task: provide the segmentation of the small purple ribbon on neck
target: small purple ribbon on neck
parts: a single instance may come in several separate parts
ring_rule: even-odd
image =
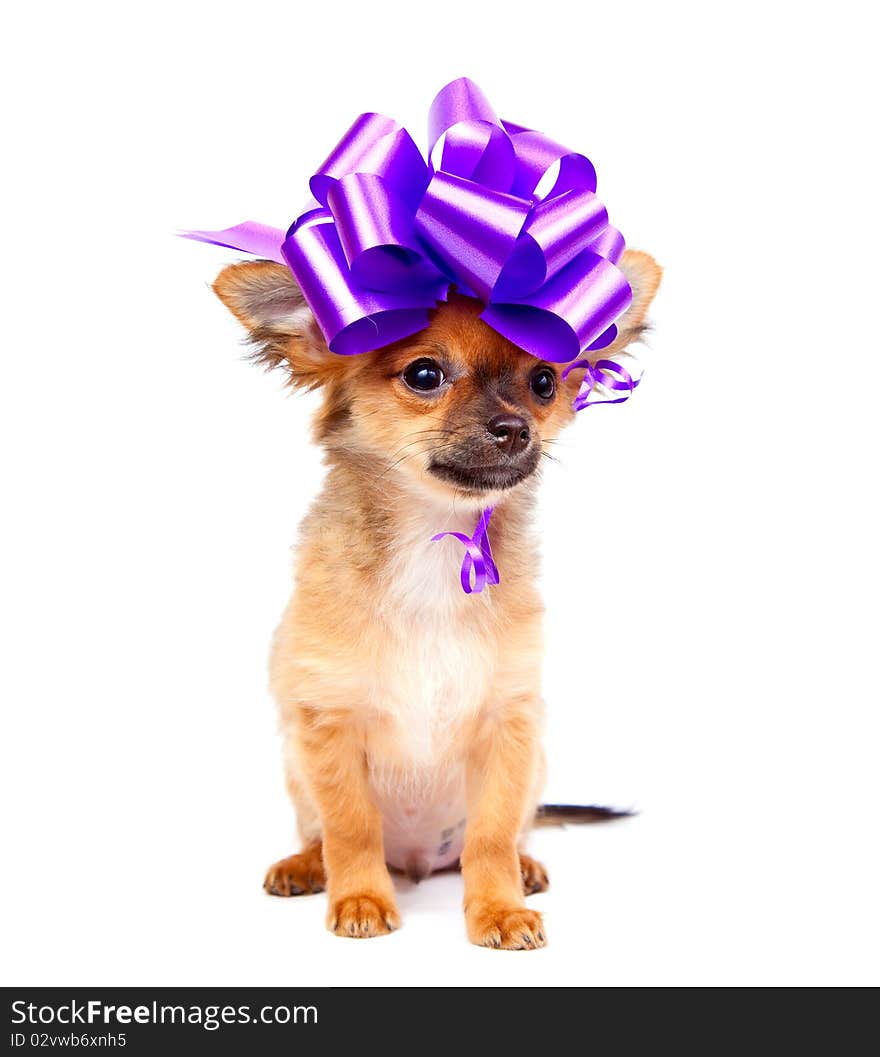
[[[444,531],[432,537],[432,541],[438,541],[448,536],[454,537],[465,545],[465,555],[461,565],[460,578],[462,588],[466,594],[481,593],[486,585],[497,585],[500,581],[499,574],[492,555],[487,533],[488,527],[494,508],[489,506],[482,512],[472,537],[458,531]]]
[[[332,351],[344,355],[363,353],[412,335],[428,325],[430,311],[447,298],[450,285],[484,302],[483,321],[523,350],[550,363],[569,363],[585,351],[606,348],[617,336],[615,323],[632,301],[632,290],[617,264],[626,244],[596,194],[596,172],[590,160],[536,131],[499,118],[480,88],[466,77],[447,84],[434,99],[428,115],[429,148],[427,162],[406,129],[392,119],[371,112],[360,115],[309,180],[313,201],[286,232],[251,222],[221,231],[190,231],[185,236],[288,263]]]

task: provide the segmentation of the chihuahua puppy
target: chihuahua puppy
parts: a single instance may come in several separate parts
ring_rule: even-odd
[[[389,866],[419,880],[436,870],[461,864],[467,933],[472,943],[494,948],[535,950],[547,942],[540,914],[524,905],[524,894],[547,888],[546,872],[520,847],[535,816],[545,768],[539,737],[541,728],[542,605],[534,583],[537,553],[530,523],[544,447],[571,421],[581,371],[562,381],[560,367],[534,359],[479,320],[480,302],[452,293],[422,332],[374,352],[343,357],[329,351],[288,268],[275,262],[255,261],[228,266],[214,282],[215,293],[248,330],[257,363],[284,369],[292,386],[324,393],[313,435],[326,454],[327,480],[301,527],[293,595],[274,640],[270,682],[280,710],[287,787],[295,808],[303,849],[269,868],[264,888],[279,897],[328,891],[327,927],[341,937],[376,937],[401,925]],[[502,582],[478,594],[465,594],[458,579],[464,551],[453,537],[432,543],[432,535],[449,530],[472,534],[480,511],[495,506],[489,532]],[[613,345],[595,358],[614,356],[639,338],[662,272],[650,256],[628,250],[620,262],[635,294]]]

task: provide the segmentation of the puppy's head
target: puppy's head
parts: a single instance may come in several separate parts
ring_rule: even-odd
[[[399,474],[422,490],[485,506],[535,474],[546,446],[573,417],[572,403],[583,373],[576,370],[563,382],[561,367],[535,359],[495,332],[479,318],[480,302],[454,293],[433,312],[429,326],[413,336],[371,353],[343,357],[329,351],[289,270],[284,265],[257,261],[228,266],[217,278],[213,290],[248,330],[256,362],[286,370],[291,385],[308,389],[322,387],[326,397],[316,422],[316,439],[330,451],[361,464],[366,472],[386,478]],[[618,340],[596,358],[612,356],[639,338],[662,271],[649,255],[628,250],[620,263],[633,289],[633,303],[620,322]]]

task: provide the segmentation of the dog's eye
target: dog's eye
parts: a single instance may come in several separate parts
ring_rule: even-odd
[[[548,368],[540,368],[532,373],[530,380],[530,388],[533,393],[542,400],[548,401],[554,396],[556,389],[556,377],[553,371]]]
[[[420,359],[407,366],[402,375],[404,382],[413,390],[423,392],[437,389],[441,386],[445,378],[442,368],[434,361],[429,359]]]

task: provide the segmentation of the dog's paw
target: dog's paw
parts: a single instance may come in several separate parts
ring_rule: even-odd
[[[398,910],[392,901],[375,894],[366,894],[343,897],[332,901],[328,912],[327,927],[338,936],[357,938],[368,938],[386,934],[400,927],[401,921]]]
[[[476,945],[505,950],[528,950],[546,946],[546,937],[541,915],[524,907],[515,907],[493,904],[477,904],[468,908],[466,917],[469,940]]]
[[[268,894],[287,897],[320,892],[324,890],[326,882],[325,872],[321,856],[321,847],[318,843],[297,854],[281,860],[270,867],[266,875],[263,886]]]
[[[528,895],[545,891],[549,888],[549,879],[546,871],[542,864],[528,855],[520,852],[519,856],[520,870],[524,893]]]

